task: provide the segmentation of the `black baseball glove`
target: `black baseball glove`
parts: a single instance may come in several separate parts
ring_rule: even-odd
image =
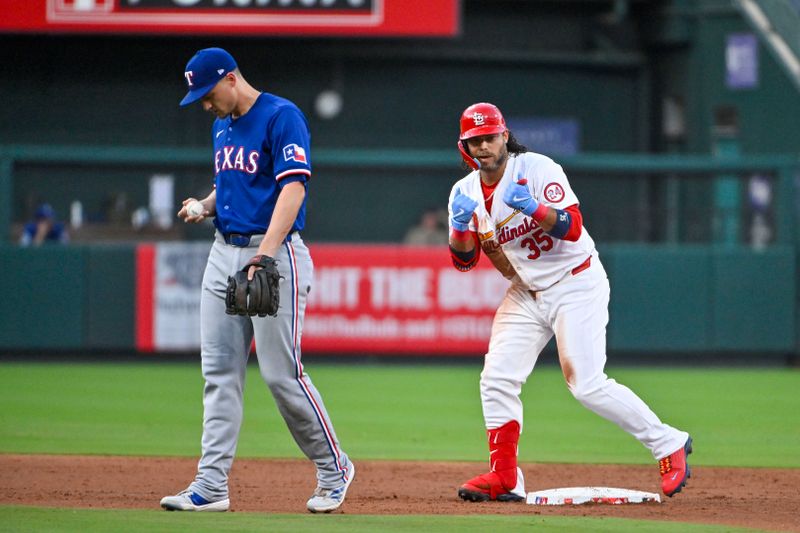
[[[283,277],[278,273],[277,264],[274,258],[264,255],[256,255],[239,271],[233,277],[229,276],[226,294],[226,313],[231,315],[252,316],[276,316],[279,305],[279,280]],[[251,266],[261,267],[255,271],[252,281],[247,279],[247,272]]]

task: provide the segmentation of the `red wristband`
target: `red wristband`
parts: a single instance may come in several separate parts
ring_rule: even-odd
[[[548,207],[542,203],[539,203],[536,209],[531,216],[536,222],[540,222],[546,218],[548,211]]]
[[[472,240],[471,232],[469,230],[461,231],[454,229],[452,229],[450,234],[452,239],[459,242],[468,242]]]

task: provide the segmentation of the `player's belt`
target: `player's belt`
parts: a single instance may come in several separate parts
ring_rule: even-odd
[[[581,264],[573,269],[572,268],[571,274],[574,276],[590,267],[591,263],[591,256],[590,256]]]
[[[591,266],[591,255],[585,261],[576,267],[571,270],[571,275],[574,276],[587,269]],[[533,299],[537,299],[541,290],[529,290],[528,292],[530,293]]]
[[[245,247],[249,246],[250,242],[252,236],[248,234],[230,233],[222,235],[225,243],[236,247]]]
[[[222,237],[225,243],[236,247],[247,247],[251,245],[251,240],[254,246],[260,243],[261,238],[265,235],[262,233],[257,234],[221,233]],[[286,238],[286,242],[291,242],[293,234],[297,233],[293,231],[288,234]]]

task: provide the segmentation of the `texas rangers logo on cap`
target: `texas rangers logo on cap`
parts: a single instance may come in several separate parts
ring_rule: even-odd
[[[293,160],[302,163],[307,163],[306,153],[304,149],[296,144],[293,143],[288,145],[283,148],[284,157],[285,161]]]
[[[235,60],[228,52],[220,48],[207,48],[199,51],[190,59],[186,66],[184,73],[188,88],[188,92],[180,103],[181,106],[186,106],[201,99],[213,89],[217,83],[229,73],[234,71],[237,67]]]
[[[472,117],[473,120],[475,125],[478,126],[483,125],[485,121],[485,118],[483,114],[479,112],[475,112]]]

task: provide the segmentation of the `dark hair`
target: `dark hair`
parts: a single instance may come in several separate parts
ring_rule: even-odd
[[[506,145],[507,149],[510,154],[520,154],[525,153],[529,151],[527,147],[519,143],[509,129],[509,137]]]

